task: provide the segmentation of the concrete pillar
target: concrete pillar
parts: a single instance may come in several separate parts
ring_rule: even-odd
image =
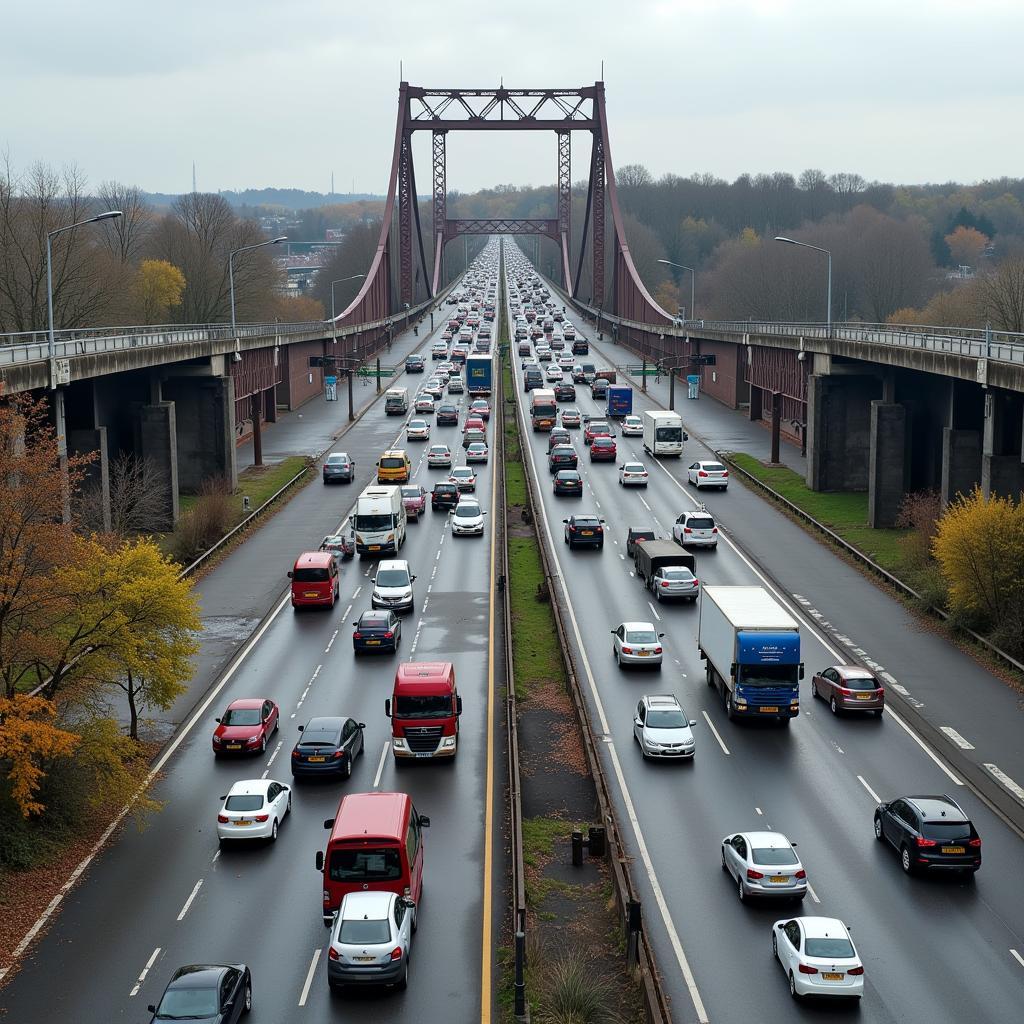
[[[93,429],[73,429],[68,432],[67,445],[69,453],[77,455],[97,452],[95,460],[87,467],[82,483],[82,490],[96,490],[99,498],[98,507],[99,521],[93,524],[105,531],[109,532],[111,528],[111,511],[109,466],[106,427],[100,427]]]
[[[871,528],[890,527],[895,525],[907,486],[906,409],[900,404],[872,400],[870,408],[870,437],[868,495],[868,521]]]
[[[756,422],[761,420],[763,412],[763,392],[761,388],[754,385],[750,385],[750,398],[748,412],[748,417],[750,421]]]
[[[981,469],[981,487],[986,496],[1004,495],[1019,499],[1024,491],[1024,464],[1022,460],[1022,435],[1018,419],[1019,409],[1017,396],[989,389],[985,398]]]
[[[170,378],[164,382],[164,395],[173,397],[176,408],[178,476],[182,492],[198,493],[204,480],[211,478],[223,479],[232,490],[237,484],[234,390],[232,377],[192,378]]]
[[[943,508],[956,498],[958,494],[968,495],[980,481],[980,472],[982,460],[982,438],[980,431],[947,427],[943,429],[940,497]]]
[[[167,483],[167,505],[162,523],[153,525],[165,529],[173,529],[179,517],[179,503],[178,454],[176,434],[176,410],[174,402],[162,402],[156,405],[143,405],[138,407],[136,427],[137,442],[136,450],[140,457],[151,460],[156,471]]]
[[[877,396],[878,382],[870,378],[849,375],[833,376],[810,374],[807,380],[807,460],[806,481],[809,488],[818,491],[864,491],[868,489],[871,422],[870,401]]]

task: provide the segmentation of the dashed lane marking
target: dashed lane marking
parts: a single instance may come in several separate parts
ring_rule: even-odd
[[[706,711],[702,710],[702,714],[711,731],[725,755],[729,756],[730,752]]]
[[[153,965],[161,951],[161,947],[156,947],[139,976],[136,983],[129,993],[129,997],[134,997],[140,989],[149,971]]]
[[[882,803],[881,799],[864,778],[862,775],[856,775],[858,780],[876,803]]]
[[[297,1004],[301,1007],[305,1006],[313,980],[318,962],[321,954],[321,948],[316,948],[313,952],[312,958],[310,964],[301,993]]]
[[[984,763],[983,767],[1006,788],[1020,801],[1024,804],[1024,787],[1022,787],[1000,769],[994,763]]]
[[[176,919],[180,923],[186,915],[199,891],[203,884],[204,879],[200,877],[184,904]]]
[[[383,745],[377,768],[373,782],[373,788],[377,789],[380,783],[385,762],[389,747],[389,743],[385,742]]]

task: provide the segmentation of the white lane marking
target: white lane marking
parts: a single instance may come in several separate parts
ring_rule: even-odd
[[[638,495],[639,499],[647,510],[653,513],[653,511],[650,506],[642,495]]]
[[[440,557],[442,551],[438,550],[435,555],[435,561],[438,561]]]
[[[136,983],[129,993],[129,997],[133,997],[137,994],[147,975],[161,951],[161,947],[156,947],[139,976]]]
[[[963,783],[924,742],[903,720],[899,715],[892,711],[891,707],[885,707],[885,714],[892,718],[904,730],[955,785],[962,786]]]
[[[992,763],[984,763],[983,767],[987,770],[998,780],[1020,801],[1024,803],[1024,789],[995,765]]]
[[[265,780],[268,777],[269,773],[269,768],[268,768],[263,771],[260,778]]]
[[[361,584],[354,592],[352,596],[353,601],[358,598],[358,596],[362,588]]]
[[[763,812],[761,808],[757,807],[755,807],[755,811],[759,816],[763,816]]]
[[[808,881],[807,886],[807,890],[814,902],[820,904],[820,900],[810,883]]]
[[[882,803],[881,799],[864,778],[863,776],[857,775],[856,777],[876,803]]]
[[[203,884],[204,879],[200,878],[189,895],[177,917],[178,922],[182,921]]]
[[[619,555],[620,559],[625,560],[625,555],[621,553],[619,553]]]
[[[324,652],[325,654],[329,653],[340,631],[336,629],[333,634]],[[342,619],[346,619],[351,609],[351,603],[342,615]]]
[[[164,752],[156,761],[145,778],[83,859],[76,866],[53,898],[12,952],[8,966],[0,968],[0,982],[20,958],[39,932],[56,911],[60,904],[104,846],[142,794],[162,770],[199,721],[204,720],[209,708],[280,613],[290,602],[290,593],[284,596],[262,626],[250,638],[218,684],[216,684],[185,726],[179,730]]]
[[[1024,957],[1015,949],[1011,947],[1010,953],[1021,966],[1024,967]]]
[[[655,870],[622,769],[615,745],[610,742],[607,746],[609,756],[638,851],[642,860],[657,906],[697,1015],[699,1024],[708,1024],[709,1020],[692,971]],[[579,627],[570,594],[564,589],[566,606],[586,676],[589,689],[603,734],[610,734],[609,724]],[[565,576],[546,514],[542,518],[550,549],[563,581]],[[528,444],[524,446],[529,454],[535,480],[540,480],[532,445]],[[522,430],[528,437],[525,419],[521,404],[518,409]],[[541,496],[542,509],[544,500]]]
[[[662,619],[660,615],[655,608],[654,604],[648,600],[648,604],[652,612],[659,621]]]
[[[373,788],[376,789],[380,783],[385,762],[390,743],[384,742],[373,783]]]
[[[949,726],[943,726],[939,728],[950,740],[963,750],[972,750],[976,748],[968,741],[956,730]]]
[[[267,768],[269,769],[278,755],[283,745],[283,740],[280,740],[272,754],[267,763]]]
[[[321,948],[316,948],[313,953],[305,981],[297,1004],[301,1007],[305,1006],[313,980],[315,972],[321,953]]]
[[[724,754],[728,756],[730,752],[706,711],[702,710],[702,714],[716,739]],[[759,815],[762,812],[758,811]]]
[[[215,863],[219,858],[221,854],[221,850],[222,849],[218,848],[215,853],[212,859],[211,863]]]

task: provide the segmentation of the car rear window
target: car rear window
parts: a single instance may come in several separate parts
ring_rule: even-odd
[[[327,568],[313,567],[295,569],[293,573],[293,581],[299,583],[312,583],[327,582],[329,579],[329,572]]]
[[[382,458],[379,465],[383,468],[401,468],[405,466],[405,461],[400,458]]]
[[[664,579],[672,581],[688,581],[694,579],[692,572],[688,569],[684,568],[670,568],[662,570],[662,575]]]
[[[852,944],[847,938],[817,938],[807,937],[805,944],[805,953],[809,956],[827,959],[853,958],[855,954]]]
[[[841,677],[842,683],[845,687],[852,690],[871,691],[877,688],[877,683],[872,677],[866,676],[845,676]]]
[[[356,945],[387,944],[391,939],[390,925],[388,920],[344,919],[341,923],[338,935],[338,942]]]
[[[685,525],[695,529],[711,529],[715,526],[713,519],[705,517],[691,517],[687,520]]]
[[[345,465],[349,462],[347,456],[341,455],[330,455],[327,460],[327,465]]]
[[[574,471],[561,471],[556,474],[557,479],[564,481],[576,481],[580,479],[580,477],[578,473]]]
[[[778,866],[793,865],[798,863],[798,859],[792,849],[786,848],[753,848],[751,854],[754,863],[769,866]]]
[[[925,821],[922,826],[922,834],[927,838],[942,842],[969,838],[971,833],[970,823],[966,822],[931,822]]]
[[[626,641],[630,643],[657,643],[657,633],[652,630],[634,630],[626,632]]]
[[[420,498],[420,491],[418,486],[414,486],[412,487],[405,487],[401,488],[401,493],[404,498]]]
[[[706,471],[713,472],[721,472],[725,471],[725,466],[718,463],[704,463],[703,467]]]
[[[576,526],[589,527],[595,527],[599,525],[598,517],[584,516],[577,516],[574,521]]]
[[[341,739],[340,732],[334,730],[320,729],[311,729],[307,728],[303,732],[299,741],[301,745],[318,745],[337,746]]]
[[[225,810],[238,811],[254,811],[263,807],[264,803],[264,797],[260,794],[242,794],[229,796],[228,797],[225,804]]]
[[[329,876],[332,881],[340,882],[357,881],[387,881],[400,879],[402,873],[400,854],[397,847],[380,848],[336,849],[331,852],[329,864]]]

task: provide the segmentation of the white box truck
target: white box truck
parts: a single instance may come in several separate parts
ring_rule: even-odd
[[[401,415],[406,413],[408,409],[408,389],[404,387],[388,389],[385,394],[385,411],[386,415]]]
[[[361,557],[367,555],[379,555],[398,552],[405,540],[407,521],[400,486],[373,485],[366,488],[358,498],[353,516],[355,535],[356,551]]]
[[[728,717],[771,717],[787,723],[799,714],[799,680],[803,678],[803,665],[800,660],[799,625],[789,612],[764,588],[753,586],[706,586],[702,588],[698,627],[699,656],[706,661],[707,684],[720,690]]]
[[[643,412],[643,447],[652,456],[668,456],[681,457],[683,449],[683,442],[689,438],[684,431],[680,414],[669,411],[647,411]]]

